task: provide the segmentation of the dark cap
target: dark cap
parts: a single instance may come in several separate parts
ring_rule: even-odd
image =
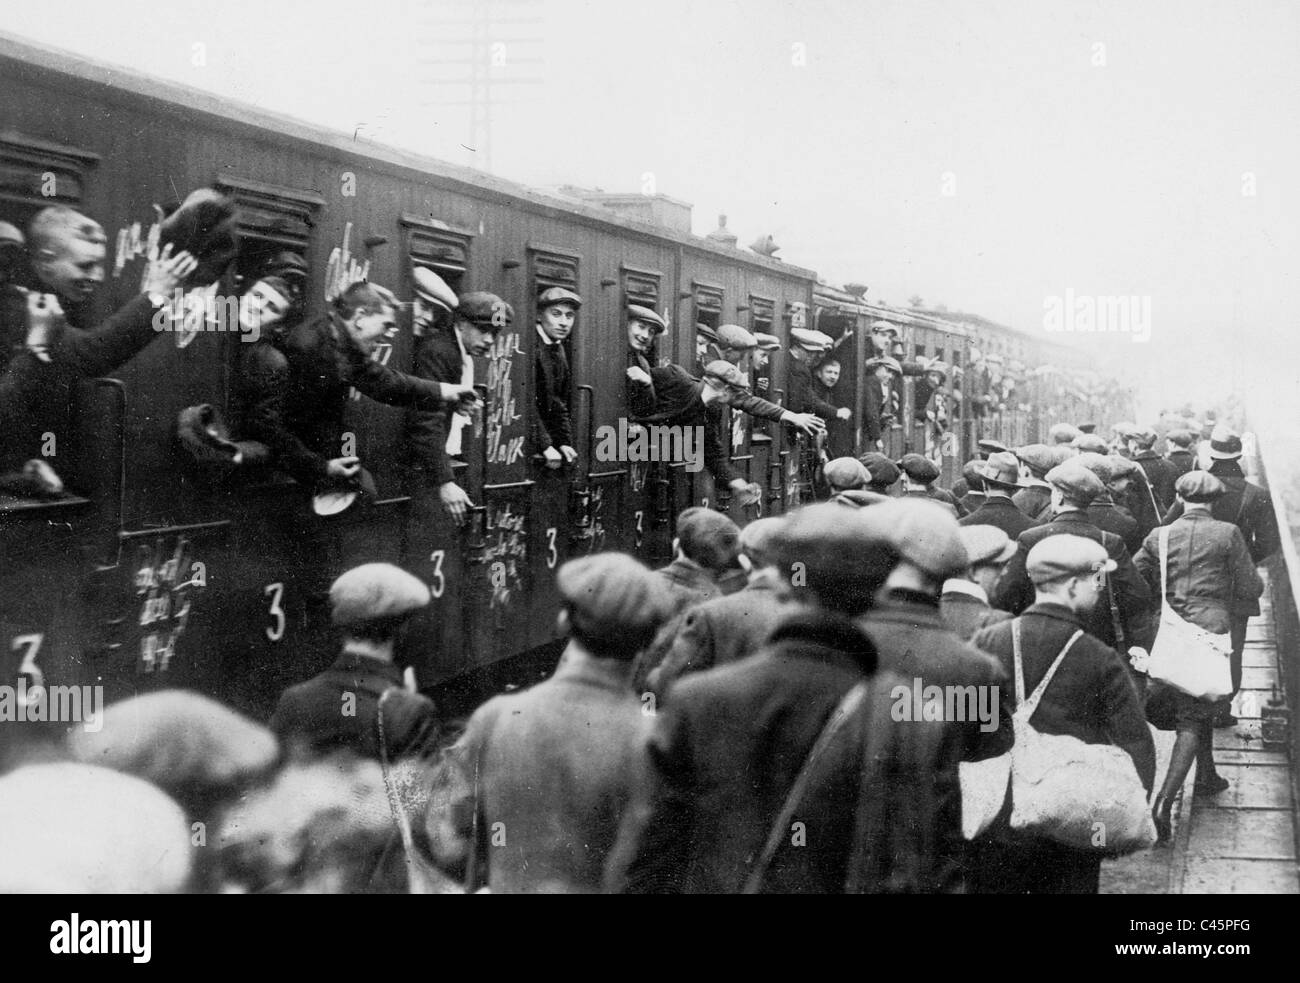
[[[673,600],[665,581],[632,557],[624,554],[608,552],[578,558],[564,563],[556,573],[556,585],[569,610],[571,624],[577,633],[592,642],[624,641],[616,650],[630,660],[650,640],[659,627],[672,614]]]
[[[739,527],[726,515],[713,509],[695,506],[687,509],[680,513],[677,519],[675,533],[683,554],[689,559],[710,570],[719,571],[734,565],[739,551]]]
[[[329,590],[333,624],[342,626],[373,620],[394,618],[410,614],[426,606],[430,599],[429,589],[422,581],[406,571],[390,563],[369,563],[354,568],[344,573],[334,581]]]
[[[581,307],[582,301],[577,293],[562,287],[551,287],[539,294],[537,306],[539,310],[555,304],[567,304],[572,306],[576,309]]]
[[[1086,508],[1095,498],[1102,494],[1105,489],[1099,477],[1077,460],[1071,460],[1052,469],[1046,476],[1048,483],[1061,492],[1066,500],[1073,504]]]
[[[711,379],[728,386],[747,390],[750,387],[746,384],[738,367],[731,363],[721,359],[716,359],[706,366],[703,374],[706,378]]]
[[[1239,436],[1227,426],[1220,424],[1214,427],[1211,433],[1209,457],[1215,460],[1226,460],[1239,458],[1243,452],[1242,442]]]
[[[1108,454],[1107,458],[1112,472],[1111,482],[1135,476],[1144,473],[1140,465],[1130,459],[1118,454]]]
[[[1097,425],[1094,423],[1087,422],[1089,423],[1082,423],[1078,424],[1078,429],[1085,434],[1093,434]]]
[[[907,477],[914,481],[928,484],[939,478],[939,469],[932,461],[922,455],[914,453],[908,453],[897,463],[901,470]]]
[[[1043,478],[1046,473],[1064,461],[1057,452],[1056,448],[1041,444],[1029,444],[1015,449],[1014,453],[1017,458],[1027,466],[1036,478]]]
[[[1192,503],[1212,502],[1226,492],[1226,487],[1220,479],[1206,471],[1194,470],[1180,476],[1175,485],[1176,492],[1185,502]]]
[[[886,456],[877,452],[868,452],[859,457],[859,461],[867,470],[869,477],[869,484],[877,488],[886,488],[899,480],[901,472],[895,463]]]
[[[1157,435],[1154,429],[1147,427],[1136,427],[1130,437],[1137,442],[1141,447],[1146,448],[1153,446],[1157,439]]]
[[[1016,455],[1008,451],[994,453],[985,461],[980,464],[979,472],[986,484],[1004,488],[1025,487],[1024,482],[1020,479],[1019,464]]]
[[[979,451],[987,455],[998,453],[1008,452],[1009,448],[1000,441],[993,439],[982,439],[977,442],[977,447]]]
[[[935,578],[943,579],[968,567],[968,556],[960,534],[960,526],[951,510],[931,500],[917,497],[896,499],[862,511],[863,521],[901,557]]]
[[[236,258],[240,247],[235,201],[210,188],[201,188],[192,192],[160,225],[159,249],[171,243],[174,255],[182,251],[189,251],[198,262],[198,266],[187,282],[191,286],[207,285],[218,279]]]
[[[900,376],[902,375],[902,368],[899,362],[894,358],[887,356],[878,356],[867,359],[865,363],[866,369],[873,370],[878,367],[883,366],[887,368],[893,373]]]
[[[838,493],[831,501],[838,505],[858,509],[894,500],[891,496],[863,489],[847,489]]]
[[[840,457],[829,461],[823,468],[824,478],[834,491],[863,488],[870,480],[870,476],[863,464],[857,459],[850,457]]]
[[[980,471],[984,461],[978,458],[966,462],[962,468],[962,477],[966,482],[969,489],[973,491],[982,491],[984,487],[984,480]]]
[[[513,320],[513,308],[496,294],[484,291],[474,291],[461,296],[456,311],[458,318],[468,321],[480,328],[494,333],[511,324]]]
[[[1107,455],[1091,452],[1083,452],[1078,454],[1075,460],[1092,472],[1107,486],[1113,481],[1115,474],[1115,469],[1112,463],[1113,459]]]
[[[877,320],[870,325],[870,329],[872,333],[889,333],[896,337],[900,334],[897,326],[891,322],[884,320]]]
[[[856,615],[866,610],[896,563],[897,555],[878,528],[860,520],[884,505],[875,506],[855,512],[830,502],[801,508],[789,517],[781,538],[778,559],[782,575],[789,582],[796,598],[849,615]]]
[[[667,329],[666,323],[661,315],[649,308],[638,305],[629,305],[627,309],[628,319],[640,321],[649,325],[653,328],[656,334],[663,334]]]

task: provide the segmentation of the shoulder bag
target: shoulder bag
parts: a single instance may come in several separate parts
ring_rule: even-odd
[[[1159,532],[1161,576],[1161,615],[1147,670],[1150,678],[1162,681],[1182,692],[1201,700],[1213,701],[1231,694],[1232,686],[1229,656],[1232,649],[1230,633],[1218,634],[1210,632],[1184,619],[1169,605],[1167,579],[1169,527],[1162,527]]]
[[[1130,756],[1123,749],[1107,744],[1090,744],[1074,736],[1042,734],[1029,723],[1061,663],[1084,632],[1076,629],[1028,700],[1024,698],[1024,676],[1020,637],[1020,618],[1012,624],[1017,706],[1012,718],[1016,738],[1012,750],[1012,829],[1101,855],[1116,856],[1147,848],[1156,842],[1156,832],[1147,804],[1147,795]]]

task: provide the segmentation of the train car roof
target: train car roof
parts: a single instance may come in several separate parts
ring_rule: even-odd
[[[617,228],[678,245],[778,275],[816,282],[815,271],[707,240],[618,214],[600,207],[557,196],[463,166],[380,143],[360,143],[345,133],[273,112],[172,81],[162,80],[136,71],[0,32],[0,67],[7,62],[23,71],[35,72],[51,79],[100,85],[106,89],[105,98],[129,101],[132,97],[158,103],[161,108],[178,108],[205,116],[227,127],[280,141],[357,156],[420,174],[479,197],[525,203],[539,210],[576,219],[582,223]]]

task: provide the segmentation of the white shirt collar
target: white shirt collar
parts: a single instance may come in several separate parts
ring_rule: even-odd
[[[540,325],[536,325],[536,329],[539,337],[542,343],[548,346],[555,345],[559,343],[558,341],[550,338],[547,335],[543,330]]]
[[[963,594],[977,599],[987,605],[989,601],[986,591],[976,583],[962,578],[950,578],[944,582],[942,592]]]

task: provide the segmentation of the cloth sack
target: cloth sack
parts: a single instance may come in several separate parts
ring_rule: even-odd
[[[1160,531],[1161,593],[1162,601],[1160,622],[1148,665],[1148,675],[1198,699],[1213,701],[1232,694],[1230,659],[1232,648],[1230,634],[1212,633],[1182,618],[1169,604],[1167,582],[1167,558],[1170,527],[1162,527]]]
[[[1128,753],[1112,745],[1089,744],[1074,736],[1042,734],[1029,723],[1056,672],[1083,632],[1078,629],[1069,639],[1032,695],[1025,700],[1019,618],[1012,623],[1017,708],[1012,717],[1015,739],[1012,751],[1012,809],[1010,824],[1013,830],[1053,840],[1070,847],[1115,857],[1150,847],[1156,840],[1156,831],[1148,808],[1146,792]]]

